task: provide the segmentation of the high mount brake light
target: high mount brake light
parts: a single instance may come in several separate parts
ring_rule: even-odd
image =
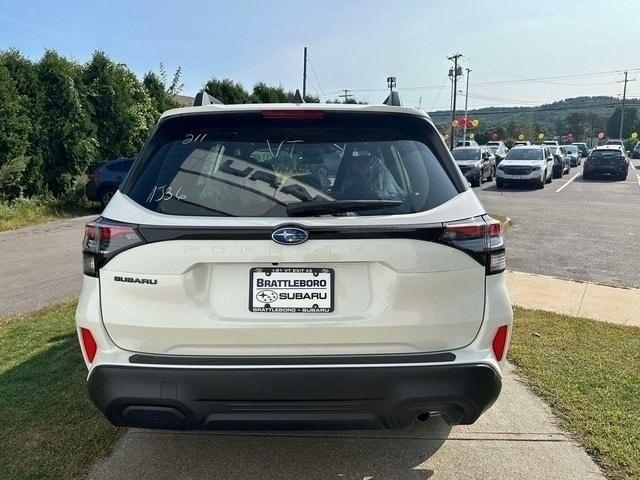
[[[470,219],[446,224],[443,232],[440,237],[440,241],[466,252],[485,266],[487,274],[501,273],[506,267],[506,260],[502,227],[500,222],[489,217],[477,217]]]
[[[268,119],[307,119],[311,120],[316,119],[324,119],[324,111],[320,110],[316,110],[308,109],[306,110],[302,109],[300,110],[266,110],[262,111],[263,118]]]
[[[85,226],[85,236],[83,242],[83,270],[86,275],[97,276],[99,269],[118,253],[134,246],[144,243],[144,241],[137,231],[137,225],[119,223],[110,221],[103,219],[99,219]]]

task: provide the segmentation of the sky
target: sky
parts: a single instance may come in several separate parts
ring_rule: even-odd
[[[59,0],[55,2],[40,0],[18,1],[0,0],[0,50],[15,47],[35,61],[49,48],[83,63],[97,50],[104,50],[116,61],[127,64],[139,77],[163,63],[169,72],[182,66],[185,95],[194,95],[210,77],[234,79],[249,88],[260,80],[292,90],[302,86],[303,47],[309,47],[308,91],[325,99],[334,99],[344,88],[368,103],[381,103],[386,95],[386,77],[395,76],[403,103],[430,111],[450,108],[450,86],[447,74],[452,63],[446,57],[461,52],[461,67],[470,69],[468,107],[534,105],[580,95],[621,95],[623,70],[628,69],[630,80],[627,95],[640,97],[640,0],[471,1],[451,0],[378,1],[372,0],[269,1],[241,0],[211,1]],[[458,88],[464,93],[466,77],[461,77]],[[464,95],[459,96],[458,108],[464,107]]]

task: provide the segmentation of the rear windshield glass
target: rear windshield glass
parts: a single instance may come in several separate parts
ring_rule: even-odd
[[[514,148],[509,151],[506,157],[507,160],[540,160],[543,158],[542,153],[542,149],[536,148],[537,149],[529,148]]]
[[[607,158],[620,157],[622,156],[622,154],[619,150],[615,149],[603,149],[601,150],[595,150],[591,153],[591,157],[595,159]]]
[[[294,216],[312,216],[321,214],[352,215],[402,214],[429,210],[458,195],[451,167],[447,168],[429,142],[436,132],[425,120],[405,115],[325,113],[321,118],[303,119],[264,118],[261,114],[192,115],[170,118],[162,122],[145,150],[123,192],[142,206],[160,213],[178,215],[274,217]],[[314,202],[323,208],[317,211],[305,207],[302,215],[299,206],[304,202]],[[357,207],[346,208],[361,200]]]
[[[473,149],[465,148],[459,149],[455,148],[452,150],[452,154],[455,160],[459,161],[470,160],[476,160],[480,159],[480,149]]]

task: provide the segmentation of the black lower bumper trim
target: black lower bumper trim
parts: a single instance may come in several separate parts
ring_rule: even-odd
[[[288,355],[256,356],[183,356],[136,354],[129,356],[129,362],[133,364],[160,365],[204,366],[247,365],[307,365],[382,364],[431,363],[453,362],[456,358],[455,354],[448,352],[426,354],[422,353],[416,354],[388,354],[366,355],[315,355],[293,356]]]
[[[88,381],[89,394],[96,405],[115,425],[149,428],[186,429],[242,429],[257,430],[280,429],[400,428],[410,426],[417,416],[438,411],[450,424],[471,424],[496,400],[501,388],[501,378],[492,367],[481,364],[464,365],[403,366],[389,367],[246,368],[228,369],[142,367],[138,366],[98,366],[92,371]]]

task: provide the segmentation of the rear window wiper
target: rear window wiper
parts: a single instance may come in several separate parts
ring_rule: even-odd
[[[317,215],[321,215],[337,213],[380,208],[401,206],[404,202],[397,200],[348,200],[326,201],[310,201],[291,204],[287,205],[287,212],[289,216]]]

